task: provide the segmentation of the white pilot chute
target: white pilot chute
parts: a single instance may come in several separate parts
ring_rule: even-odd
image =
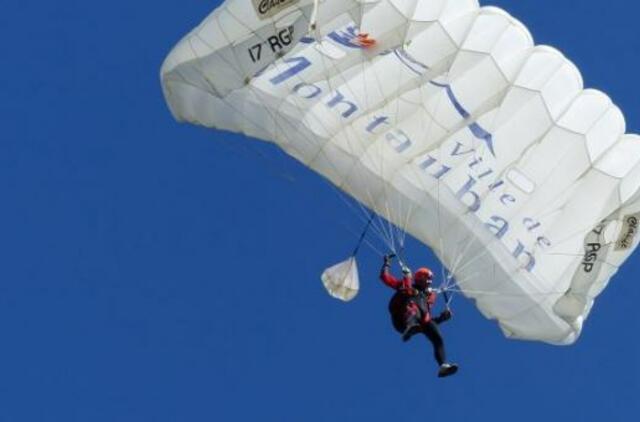
[[[326,289],[332,297],[347,302],[355,298],[360,288],[358,270],[356,258],[352,257],[327,269],[321,274],[321,279]]]

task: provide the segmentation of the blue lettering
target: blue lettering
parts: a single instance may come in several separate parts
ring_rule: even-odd
[[[424,75],[429,69],[429,67],[412,57],[406,50],[402,49],[394,49],[393,51],[396,56],[402,64],[403,64],[410,70],[416,74],[420,76]]]
[[[466,151],[461,151],[463,144],[459,142],[457,142],[455,147],[452,153],[451,152],[451,156],[460,156],[469,154],[475,152],[475,149],[470,149]]]
[[[436,159],[428,155],[426,159],[427,160],[425,160],[419,164],[420,169],[425,170],[426,170],[437,161]]]
[[[516,198],[509,194],[505,194],[501,196],[500,200],[502,204],[506,206],[509,203],[514,203],[516,202]]]
[[[304,83],[300,83],[294,87],[294,92],[302,97],[306,99],[311,99],[316,97],[321,94],[323,90],[315,85]],[[307,93],[301,92],[304,90],[309,92]]]
[[[491,222],[484,223],[486,227],[495,234],[496,238],[502,239],[509,229],[509,225],[508,221],[501,217],[497,216],[493,216],[490,218]]]
[[[437,160],[431,156],[427,156],[427,159],[420,163],[419,162],[419,166],[423,171],[427,171],[433,164],[437,162]],[[452,169],[448,166],[440,165],[440,169],[435,173],[431,175],[437,180],[443,177],[447,173]]]
[[[345,100],[345,97],[337,90],[335,97],[330,100],[326,105],[330,108],[334,108],[339,105],[342,104],[347,106],[347,110],[343,113],[341,117],[348,118],[356,112],[358,108],[353,102]]]
[[[366,127],[366,131],[369,133],[373,133],[376,128],[381,125],[384,124],[388,125],[388,120],[390,119],[386,116],[382,117],[375,117],[375,119]]]
[[[529,231],[533,231],[541,226],[541,223],[538,222],[531,218],[526,218],[523,220],[523,224],[528,230]]]
[[[531,272],[534,267],[535,267],[536,261],[533,255],[524,249],[524,245],[519,241],[518,240],[518,244],[512,256],[517,260],[524,254],[528,259],[527,264],[524,268],[529,272]]]
[[[482,157],[478,157],[480,158],[477,158],[470,163],[468,167],[472,169],[477,165],[483,161]]]
[[[485,177],[490,175],[493,174],[493,170],[490,169],[486,171],[485,172],[478,175],[478,178],[481,179],[485,178]]]
[[[334,31],[328,34],[327,37],[336,43],[343,46],[354,49],[363,49],[363,46],[352,41],[357,40],[358,32],[357,27],[350,25],[343,30],[339,31]]]
[[[274,85],[278,85],[282,83],[303,71],[307,68],[313,64],[305,57],[291,57],[293,58],[284,59],[283,61],[288,64],[294,63],[294,65],[278,75],[270,79],[270,82]]]
[[[456,194],[456,198],[462,202],[465,203],[464,199],[468,194],[472,200],[471,205],[468,206],[469,211],[473,212],[477,212],[481,206],[479,195],[471,190],[474,185],[478,182],[472,177],[470,175],[467,182]]]
[[[447,173],[451,170],[451,168],[447,166],[442,165],[440,170],[432,176],[437,180],[441,178]]]
[[[551,241],[548,239],[544,237],[538,237],[537,240],[537,244],[541,247],[550,247],[551,245]]]
[[[397,151],[395,152],[401,153],[408,149],[412,145],[411,141],[404,131],[400,130],[401,129],[397,129],[392,132],[387,133],[385,137],[389,144]]]
[[[494,191],[501,186],[504,185],[504,181],[498,181],[496,182],[495,182],[490,185],[489,186],[489,190]]]

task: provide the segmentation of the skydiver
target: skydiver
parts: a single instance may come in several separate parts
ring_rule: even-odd
[[[411,272],[406,266],[402,265],[403,280],[396,279],[390,272],[391,261],[395,255],[386,255],[384,261],[380,275],[381,280],[388,286],[396,290],[389,303],[389,310],[394,328],[400,333],[404,342],[408,341],[416,334],[420,333],[425,335],[433,345],[435,359],[439,365],[438,377],[445,377],[455,374],[459,368],[456,364],[448,363],[446,359],[444,344],[438,325],[452,318],[452,314],[448,307],[437,317],[432,318],[432,308],[436,301],[437,293],[431,286],[433,281],[433,272],[427,268],[419,268],[412,277]]]

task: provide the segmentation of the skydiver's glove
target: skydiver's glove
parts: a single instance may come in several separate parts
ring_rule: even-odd
[[[449,309],[445,309],[436,319],[436,322],[439,323],[447,321],[451,319],[453,315],[451,311]]]
[[[408,267],[404,266],[402,268],[402,272],[405,276],[409,276],[411,275],[411,271]]]
[[[395,258],[395,254],[388,254],[390,255],[385,255],[383,259],[384,259],[384,265],[385,267],[389,267],[391,265],[391,261]]]

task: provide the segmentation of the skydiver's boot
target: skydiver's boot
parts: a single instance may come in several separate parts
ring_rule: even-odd
[[[455,364],[448,363],[444,363],[439,367],[438,377],[441,378],[447,377],[455,374],[458,370],[458,366]]]

